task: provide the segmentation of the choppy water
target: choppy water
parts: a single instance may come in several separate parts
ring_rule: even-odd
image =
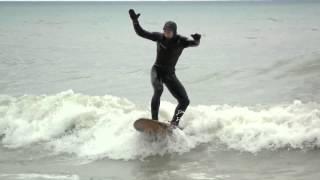
[[[0,143],[0,179],[152,179],[315,179],[319,177],[320,115],[320,84],[318,79],[320,64],[320,24],[318,20],[320,13],[320,4],[316,2],[174,2],[139,2],[112,2],[16,3],[0,2]],[[128,14],[129,7],[141,13],[140,21],[145,30],[160,31],[165,20],[175,20],[178,25],[178,33],[186,35],[196,32],[203,34],[200,47],[185,49],[176,68],[178,76],[186,87],[191,103],[181,123],[185,129],[161,141],[151,141],[133,129],[132,124],[136,118],[150,116],[149,102],[152,95],[150,80],[150,69],[155,59],[155,44],[139,37],[134,33]],[[160,119],[164,121],[171,118],[176,102],[165,89],[160,109]]]

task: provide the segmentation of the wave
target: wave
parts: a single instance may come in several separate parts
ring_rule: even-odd
[[[181,122],[184,131],[176,130],[172,136],[160,141],[151,141],[145,136],[135,131],[132,125],[137,118],[150,116],[150,109],[143,106],[139,106],[125,98],[110,95],[98,96],[90,96],[68,90],[57,94],[47,95],[25,95],[16,97],[5,95],[0,95],[0,139],[2,146],[9,148],[18,148],[31,146],[36,143],[55,153],[69,153],[81,157],[97,159],[103,158],[120,159],[136,159],[143,158],[153,155],[163,155],[167,153],[185,153],[204,143],[214,146],[222,145],[230,149],[255,153],[264,150],[275,150],[283,148],[303,149],[318,148],[320,144],[320,104],[313,102],[304,103],[298,100],[290,104],[244,106],[220,105],[195,105],[189,107]],[[176,104],[166,101],[161,101],[160,120],[170,119]]]

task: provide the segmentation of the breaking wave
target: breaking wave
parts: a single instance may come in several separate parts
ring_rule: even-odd
[[[284,104],[264,106],[260,105],[252,106],[212,105],[190,105],[180,125],[184,127],[184,131],[176,130],[172,136],[158,141],[151,141],[144,135],[134,130],[132,124],[137,118],[150,116],[149,106],[139,106],[125,98],[108,95],[102,96],[92,96],[76,93],[71,90],[67,90],[57,94],[49,95],[25,95],[16,97],[5,95],[0,95],[0,141],[3,147],[16,148],[27,147],[35,143],[40,144],[45,148],[55,153],[70,153],[80,157],[120,159],[134,159],[147,157],[153,155],[162,155],[168,153],[183,153],[191,150],[200,144],[207,143],[213,146],[220,144],[230,149],[255,153],[264,150],[275,150],[283,148],[301,149],[318,148],[320,144],[320,104],[313,102],[304,103],[298,100],[290,104]],[[161,120],[171,119],[175,106],[172,102],[162,101],[160,115]]]

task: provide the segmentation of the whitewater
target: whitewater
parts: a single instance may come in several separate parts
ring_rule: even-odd
[[[150,110],[146,107],[139,107],[128,99],[109,95],[101,96],[88,96],[68,90],[55,95],[43,95],[37,96],[27,95],[18,97],[6,96],[1,96],[0,101],[0,129],[2,145],[9,148],[16,148],[30,146],[34,144],[40,145],[54,153],[67,153],[74,154],[80,157],[97,158],[123,159],[125,160],[142,158],[158,154],[162,155],[166,153],[182,153],[187,152],[204,143],[210,146],[222,146],[226,148],[256,153],[262,150],[295,149],[309,150],[319,147],[320,125],[320,105],[316,103],[304,103],[297,100],[292,103],[268,107],[260,106],[246,107],[227,105],[197,105],[189,107],[181,125],[185,130],[175,130],[173,136],[159,142],[155,142],[144,138],[142,134],[133,129],[133,122],[140,117],[150,117]],[[166,101],[161,104],[160,119],[169,119],[176,105]]]

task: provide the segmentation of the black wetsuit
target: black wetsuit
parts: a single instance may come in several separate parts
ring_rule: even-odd
[[[178,100],[178,104],[176,108],[173,116],[172,121],[176,125],[178,125],[180,118],[181,118],[190,102],[188,96],[184,87],[181,83],[176,76],[175,71],[175,66],[184,48],[194,46],[198,46],[201,40],[190,40],[186,37],[182,36],[178,34],[174,34],[174,37],[170,39],[164,37],[163,33],[157,32],[149,32],[143,29],[139,24],[138,20],[133,20],[134,29],[137,34],[142,37],[157,42],[157,53],[156,60],[151,70],[151,81],[153,86],[154,92],[151,103],[151,111],[153,120],[158,120],[158,115],[160,103],[160,98],[163,91],[163,83],[165,84],[172,95]]]

